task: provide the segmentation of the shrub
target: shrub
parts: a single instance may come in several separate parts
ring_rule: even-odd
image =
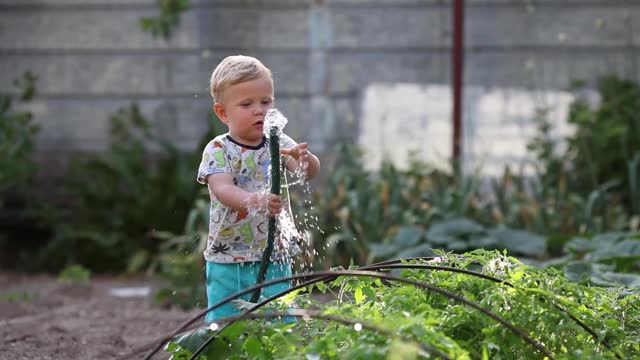
[[[195,174],[200,158],[200,150],[192,152],[181,151],[172,144],[157,136],[136,105],[121,110],[111,118],[110,145],[106,152],[99,154],[82,154],[72,165],[65,179],[65,190],[70,201],[68,213],[58,215],[55,220],[55,234],[51,241],[41,253],[41,261],[51,269],[57,269],[70,264],[80,264],[94,271],[144,270],[153,264],[162,242],[153,235],[157,231],[178,232],[182,230],[191,206],[199,193],[200,185],[195,182]],[[204,138],[209,139],[213,131],[212,127]]]
[[[35,93],[35,83],[37,79],[33,74],[26,72],[21,79],[14,82],[20,92],[17,96],[7,93],[0,93],[0,262],[2,266],[16,267],[18,254],[29,251],[28,247],[33,245],[33,239],[42,237],[47,231],[41,221],[37,210],[41,200],[37,198],[37,192],[32,190],[37,170],[37,166],[33,158],[35,139],[40,127],[33,123],[32,114],[28,111],[15,109],[15,105],[25,104],[31,101]]]
[[[599,90],[601,97],[601,102],[596,108],[580,98],[571,105],[569,117],[569,122],[577,127],[574,135],[568,137],[569,148],[566,155],[571,164],[571,184],[577,191],[583,195],[613,180],[617,180],[618,184],[615,189],[620,201],[624,204],[629,214],[639,209],[632,209],[632,200],[629,191],[631,186],[628,168],[634,157],[640,150],[640,119],[638,115],[640,111],[640,86],[632,81],[619,79],[613,76],[604,78],[599,82]]]
[[[32,157],[34,148],[34,138],[39,130],[39,126],[32,124],[32,114],[27,111],[17,111],[13,109],[14,96],[7,94],[0,94],[0,208],[3,208],[3,199],[10,195],[14,190],[23,191],[32,183],[36,170]],[[32,73],[26,73],[21,81],[16,81],[16,85],[21,88],[20,102],[28,102],[33,98],[35,91],[35,82],[37,78]]]
[[[623,288],[596,288],[572,283],[555,270],[532,267],[497,252],[475,251],[464,255],[442,254],[437,261],[417,262],[417,265],[441,266],[440,269],[404,269],[401,278],[428,285],[422,288],[411,284],[365,276],[343,276],[329,283],[317,282],[314,289],[324,293],[333,293],[335,300],[319,303],[307,292],[294,292],[280,299],[279,304],[270,303],[261,314],[295,305],[302,316],[295,325],[259,320],[237,322],[223,328],[199,359],[229,358],[234,359],[308,358],[313,359],[409,359],[432,358],[426,353],[435,350],[453,359],[543,359],[542,349],[557,359],[596,359],[637,358],[640,354],[640,294]],[[200,329],[173,339],[166,348],[175,358],[189,358],[201,344],[216,332],[206,329]],[[469,270],[492,278],[473,276],[460,270]],[[501,318],[490,317],[488,311]],[[507,322],[518,329],[509,328]],[[453,271],[444,271],[443,266]]]

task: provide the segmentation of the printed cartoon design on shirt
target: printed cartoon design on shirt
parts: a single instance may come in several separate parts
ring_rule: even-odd
[[[268,156],[262,156],[262,157],[258,159],[258,164],[260,167],[260,171],[256,175],[256,179],[260,181],[264,181],[269,178],[270,157],[269,154],[265,154]]]
[[[213,244],[212,247],[212,252],[215,253],[219,253],[226,254],[226,253],[229,249],[229,247],[225,244],[221,244],[217,245]]]
[[[255,152],[252,151],[246,159],[245,158],[244,164],[246,165],[244,169],[241,170],[241,175],[239,176],[239,180],[238,185],[244,185],[253,180],[255,171],[255,163],[253,159]],[[242,148],[245,149],[247,148]]]
[[[267,241],[267,229],[268,217],[264,214],[250,214],[246,211],[236,211],[226,207],[210,191],[210,222],[207,248],[204,253],[206,260],[221,263],[227,263],[247,261],[260,261]],[[269,184],[270,151],[266,137],[259,146],[249,146],[238,143],[227,134],[215,138],[205,147],[198,172],[197,180],[204,184],[207,176],[212,174],[223,173],[231,174],[235,185],[249,192],[268,192]],[[300,250],[295,242],[290,243],[277,233],[272,260],[278,260],[291,255]],[[297,145],[294,141],[283,133],[280,139],[282,148],[289,148]],[[288,211],[283,211],[281,218],[292,219]],[[285,200],[288,195],[285,186],[282,190],[282,195]],[[286,178],[281,183],[286,186]],[[282,161],[280,165],[284,166],[286,162]]]
[[[244,243],[249,243],[252,241],[253,237],[253,233],[248,223],[245,223],[239,227],[238,231],[242,238]]]

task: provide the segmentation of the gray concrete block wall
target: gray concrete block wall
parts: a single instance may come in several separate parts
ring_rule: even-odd
[[[359,129],[363,90],[373,82],[397,83],[448,84],[450,77],[451,12],[450,1],[438,0],[195,0],[169,41],[154,38],[138,29],[138,18],[156,14],[155,0],[0,0],[0,90],[8,91],[12,80],[28,69],[38,75],[38,95],[31,106],[36,120],[43,128],[39,138],[39,150],[43,157],[73,151],[103,149],[107,142],[108,118],[119,108],[136,101],[159,129],[185,148],[194,148],[209,119],[211,105],[207,87],[211,69],[226,55],[242,53],[258,56],[275,72],[277,106],[291,119],[287,129],[294,137],[315,143],[320,152],[329,155],[334,142],[354,139]],[[469,86],[565,89],[573,79],[581,79],[593,83],[602,75],[612,73],[640,80],[640,2],[619,0],[468,0],[466,30],[467,48],[465,80]],[[503,136],[497,128],[495,137]]]

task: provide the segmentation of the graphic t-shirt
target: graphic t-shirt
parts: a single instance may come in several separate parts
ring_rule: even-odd
[[[208,241],[204,256],[207,261],[219,263],[231,263],[249,261],[260,261],[267,242],[268,216],[263,213],[255,211],[237,211],[229,208],[220,202],[211,191],[209,191],[211,202]],[[234,184],[247,192],[269,192],[270,162],[269,143],[265,137],[258,146],[244,145],[234,140],[227,134],[218,136],[208,143],[203,152],[203,156],[198,170],[197,181],[205,185],[208,174],[227,173],[232,175]],[[297,247],[278,233],[274,242],[274,250],[271,258],[273,261],[280,260],[290,255]],[[290,148],[297,145],[288,135],[280,134],[280,148]],[[279,219],[291,219],[290,214],[285,209]],[[280,182],[284,185],[285,181]]]

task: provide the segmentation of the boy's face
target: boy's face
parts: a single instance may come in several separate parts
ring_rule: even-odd
[[[273,106],[273,85],[272,80],[265,75],[249,81],[229,86],[224,92],[222,102],[214,104],[214,110],[218,116],[228,127],[229,133],[233,139],[241,143],[252,146],[259,145],[262,140],[264,120],[267,110]]]

